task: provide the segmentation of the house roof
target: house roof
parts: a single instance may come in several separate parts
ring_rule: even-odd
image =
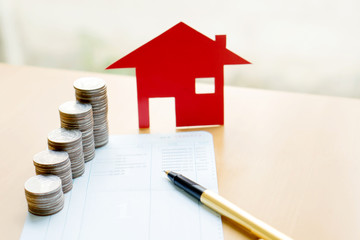
[[[202,61],[209,61],[209,59],[215,59],[223,64],[249,64],[249,62],[225,48],[226,42],[225,35],[221,38],[223,42],[213,40],[204,35],[182,22],[180,22],[157,37],[153,39],[117,61],[110,65],[107,69],[122,68],[133,68],[145,64],[155,63],[155,64],[160,62],[167,63],[175,60],[177,63],[186,62],[192,63]]]

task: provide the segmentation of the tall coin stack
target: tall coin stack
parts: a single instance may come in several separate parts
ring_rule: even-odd
[[[46,150],[38,153],[33,157],[33,161],[35,169],[37,175],[44,174],[52,174],[57,176],[61,178],[62,184],[62,189],[64,193],[69,192],[73,186],[72,181],[72,177],[71,166],[69,156],[67,152],[63,151],[58,151]]]
[[[85,104],[74,101],[69,101],[60,105],[59,109],[61,124],[61,128],[72,129],[79,129],[82,133],[82,139],[84,158],[85,162],[92,160],[95,156],[95,148],[93,130],[93,119],[92,106],[89,104]]]
[[[82,141],[82,133],[78,130],[70,130],[62,128],[59,128],[52,131],[48,134],[48,147],[50,150],[61,151],[66,151],[68,154],[70,159],[72,175],[72,178],[76,178],[80,176],[84,173],[85,169],[83,150]]]
[[[28,210],[33,214],[43,216],[50,215],[59,212],[63,208],[64,204],[64,197],[62,189],[61,180],[58,176],[52,175],[37,175],[32,177],[25,182],[25,193],[28,205]]]
[[[94,122],[94,139],[96,148],[106,145],[108,141],[109,136],[107,114],[108,116],[108,109],[107,90],[105,81],[103,79],[92,77],[84,77],[76,80],[73,85],[75,89],[76,98],[79,102],[84,103],[88,103],[92,105],[93,116]]]

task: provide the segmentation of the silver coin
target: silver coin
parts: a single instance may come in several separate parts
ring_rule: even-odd
[[[56,191],[57,189],[61,188],[61,180],[58,176],[52,175],[37,175],[32,177],[25,182],[25,190],[30,193],[36,195],[49,194]]]
[[[61,128],[59,128],[52,131],[48,134],[48,139],[52,142],[63,143],[67,143],[77,141],[80,139],[81,139],[82,135],[81,131],[77,130],[72,130]]]
[[[68,161],[69,156],[67,152],[63,151],[56,151],[48,150],[44,150],[34,155],[33,159],[35,163],[37,163],[43,165],[55,165],[63,162]]]
[[[76,80],[73,85],[75,89],[84,90],[94,90],[104,88],[106,85],[105,81],[103,79],[94,77],[84,77]]]
[[[59,111],[64,114],[82,114],[87,113],[92,110],[90,109],[92,108],[90,104],[80,103],[76,101],[69,101],[64,103],[59,106]]]

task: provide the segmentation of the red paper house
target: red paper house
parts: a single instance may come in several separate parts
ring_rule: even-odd
[[[215,41],[198,32],[184,23],[181,22],[157,37],[110,65],[107,69],[124,68],[136,68],[139,128],[149,128],[149,98],[175,97],[176,126],[217,125],[223,125],[224,121],[224,97],[223,89],[224,85],[223,72],[223,66],[226,64],[248,64],[249,62],[226,49],[226,35],[216,35]],[[199,94],[195,93],[195,78],[215,78],[215,93]]]

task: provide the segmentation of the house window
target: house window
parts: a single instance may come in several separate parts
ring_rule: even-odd
[[[215,78],[209,77],[211,78],[195,78],[195,93],[198,94],[208,94],[215,93]]]

